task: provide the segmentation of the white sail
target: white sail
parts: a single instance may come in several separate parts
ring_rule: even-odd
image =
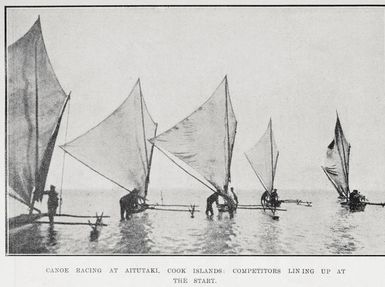
[[[7,62],[7,101],[8,119],[7,124],[8,172],[9,185],[14,192],[19,200],[32,207],[35,199],[33,192],[38,196],[44,189],[48,171],[62,116],[68,98],[57,79],[47,54],[41,30],[40,19],[38,19],[27,33],[13,44],[8,47]],[[11,197],[15,194],[10,193]]]
[[[324,166],[322,166],[323,169],[328,178],[336,189],[338,193],[341,197],[349,197],[349,165],[350,149],[350,145],[346,139],[343,132],[338,115],[335,128],[335,133],[333,141],[328,145],[325,162]]]
[[[268,126],[265,132],[255,146],[245,153],[246,157],[261,183],[265,190],[270,193],[274,187],[274,181],[275,175],[279,152],[276,145],[272,130],[272,122],[270,118]]]
[[[140,81],[138,80],[133,89],[125,101],[110,115],[104,120],[96,126],[77,138],[61,146],[64,150],[76,159],[106,178],[123,188],[130,190],[134,188],[140,190],[140,195],[146,197],[152,156],[152,144],[148,142],[148,138],[155,136],[157,125],[151,117],[145,105],[141,90]]]
[[[155,146],[187,164],[190,167],[198,173],[210,184],[217,190],[222,191],[227,188],[231,177],[230,170],[233,146],[234,145],[237,123],[232,106],[228,90],[227,78],[226,76],[213,94],[206,102],[191,114],[173,127],[154,138],[150,140]]]

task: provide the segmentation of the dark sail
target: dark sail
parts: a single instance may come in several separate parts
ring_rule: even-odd
[[[56,77],[46,51],[41,30],[40,19],[38,19],[27,33],[13,44],[8,47],[7,62],[7,75],[8,81],[7,86],[8,124],[7,128],[8,140],[8,177],[12,195],[16,196],[29,205],[33,205],[33,192],[39,193],[44,187],[62,114],[64,109],[67,96]]]
[[[336,189],[340,197],[345,197],[346,199],[349,195],[349,168],[350,146],[344,135],[340,121],[337,114],[337,119],[335,129],[334,139],[328,146],[326,155],[325,164],[322,168],[330,181]]]

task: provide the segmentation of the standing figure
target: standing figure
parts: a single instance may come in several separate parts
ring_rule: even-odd
[[[238,206],[238,202],[239,204],[238,198],[235,192],[234,193],[234,189],[232,186],[231,189],[230,189],[234,199],[235,203],[235,207],[237,208]]]
[[[138,206],[138,196],[139,190],[138,190],[134,188],[130,193],[120,198],[119,202],[120,204],[120,210],[121,220],[127,219],[128,220],[134,212],[135,210]]]
[[[217,206],[219,204],[218,200],[218,196],[219,196],[217,192],[215,193],[214,193],[207,198],[206,215],[212,217],[214,214],[213,208],[212,206],[214,203],[215,202]]]
[[[270,196],[270,204],[274,207],[280,206],[279,205],[279,199],[277,191],[277,189],[273,189],[273,190]]]
[[[362,202],[360,201],[365,201],[365,196],[361,195],[358,191],[359,190],[354,190],[352,191],[354,192],[350,193],[349,198],[350,204],[354,206],[357,205],[358,205]]]
[[[264,210],[266,205],[267,206],[270,200],[270,197],[268,191],[266,191],[262,194],[261,199],[261,204],[263,208]]]
[[[47,207],[48,211],[48,215],[50,224],[53,224],[54,222],[54,217],[56,214],[57,209],[59,202],[58,194],[55,189],[55,187],[54,185],[50,185],[50,190],[48,191],[44,191],[43,194],[47,194],[48,196]]]

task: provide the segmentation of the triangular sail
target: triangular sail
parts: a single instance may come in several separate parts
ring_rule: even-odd
[[[245,153],[245,155],[265,190],[270,193],[274,187],[274,183],[275,175],[279,152],[276,144],[272,130],[272,121],[270,120],[267,128],[265,132],[255,146]]]
[[[7,62],[7,76],[8,82],[7,86],[8,122],[7,128],[8,140],[8,171],[9,185],[19,198],[28,205],[33,205],[33,195],[34,189],[38,195],[44,188],[45,183],[61,118],[66,102],[67,97],[56,77],[48,57],[41,30],[40,19],[38,19],[27,33],[17,41],[8,47]]]
[[[173,127],[154,138],[150,140],[155,146],[182,161],[198,173],[211,185],[217,190],[224,191],[224,185],[227,189],[230,179],[230,168],[237,123],[230,99],[228,89],[227,78],[226,76],[213,94],[206,102],[191,114]]]
[[[140,191],[139,195],[145,197],[147,192],[152,154],[152,144],[147,141],[148,138],[155,136],[157,124],[153,121],[148,111],[143,98],[141,90],[140,81],[138,80],[130,94],[122,104],[110,115],[104,120],[96,126],[77,138],[61,146],[64,150],[76,159],[106,178],[123,188],[129,190],[135,188]]]
[[[333,141],[328,145],[326,156],[325,165],[322,167],[328,178],[336,189],[339,195],[343,197],[349,197],[349,168],[350,146],[344,135],[338,115],[335,128],[335,133]]]

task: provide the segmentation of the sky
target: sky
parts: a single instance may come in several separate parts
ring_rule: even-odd
[[[276,186],[280,189],[311,189],[316,190],[333,189],[320,167],[324,161],[327,146],[333,138],[337,109],[347,140],[351,143],[350,186],[362,190],[384,189],[385,183],[385,121],[384,72],[384,10],[379,8],[77,8],[61,9],[8,9],[7,14],[7,45],[11,44],[26,33],[40,14],[43,35],[50,60],[61,85],[67,93],[72,92],[67,140],[65,137],[65,117],[57,141],[58,145],[75,138],[101,121],[123,102],[139,77],[148,109],[155,121],[159,123],[158,132],[165,131],[195,110],[208,98],[227,74],[230,93],[238,124],[232,166],[233,185],[239,189],[262,189],[243,153],[254,145],[263,134],[271,116],[273,123],[273,131],[280,154],[276,176]],[[185,188],[206,188],[178,168],[155,149],[152,167],[150,189]],[[65,162],[63,189],[119,188],[67,155]],[[64,152],[56,147],[46,184],[60,185]]]

